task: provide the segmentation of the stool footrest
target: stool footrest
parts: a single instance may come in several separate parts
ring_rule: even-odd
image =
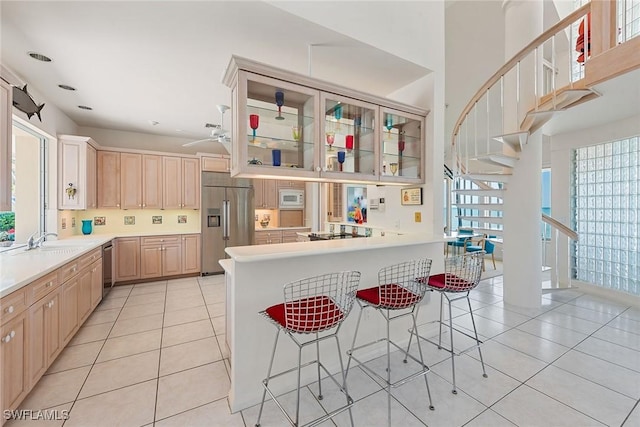
[[[440,349],[444,350],[450,353],[455,356],[460,356],[480,347],[484,342],[467,333],[466,332],[456,328],[452,328],[453,330],[462,334],[472,339],[478,343],[456,353],[454,350],[447,347],[421,335],[417,333],[410,329],[408,332],[420,339],[436,346]],[[441,323],[437,320],[428,323]],[[448,325],[444,323],[442,324],[448,327]]]
[[[363,368],[378,378],[383,382],[393,388],[399,387],[421,376],[423,376],[430,372],[430,368],[412,355],[408,353],[394,342],[385,338],[382,338],[375,341],[359,346],[347,351],[347,355],[357,362],[359,366]],[[417,372],[390,384],[386,379],[365,364],[369,362],[363,362],[354,356],[353,352],[381,342],[386,342],[386,340],[409,358],[422,366],[422,370],[417,371]]]
[[[318,364],[319,366],[336,385],[343,394],[345,394],[350,403],[335,410],[319,418],[313,420],[299,427],[310,427],[320,424],[338,414],[351,408],[354,403],[353,399],[345,392],[344,385],[338,382],[322,363],[317,360],[313,360],[300,366],[300,369],[312,365]],[[268,387],[268,381],[286,374],[298,371],[298,367],[296,367],[272,375],[268,378],[262,380],[263,387],[293,427],[297,425],[295,423],[288,413],[280,403],[277,398]]]

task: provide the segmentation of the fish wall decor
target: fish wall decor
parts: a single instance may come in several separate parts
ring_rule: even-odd
[[[40,113],[45,104],[44,103],[38,106],[33,99],[27,92],[27,87],[26,83],[22,89],[16,86],[13,86],[13,106],[22,112],[26,114],[29,119],[35,114],[39,119],[42,123],[42,121]]]

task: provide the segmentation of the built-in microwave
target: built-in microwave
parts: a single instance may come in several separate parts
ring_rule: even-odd
[[[304,190],[284,189],[279,190],[279,209],[300,209],[304,208]]]

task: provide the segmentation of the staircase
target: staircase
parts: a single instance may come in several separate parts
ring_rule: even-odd
[[[557,58],[552,55],[560,55],[552,49],[542,49],[543,45],[556,37],[564,37],[564,45],[572,45],[571,34],[577,23],[591,11],[591,5],[587,4],[574,12],[541,35],[512,58],[482,86],[463,111],[454,128],[452,146],[454,153],[454,185],[452,207],[458,210],[458,219],[468,221],[473,229],[491,236],[503,237],[503,202],[509,195],[509,180],[518,169],[521,156],[526,153],[532,136],[543,131],[545,124],[576,106],[600,96],[598,92],[586,86],[583,80],[573,81],[571,65],[575,59],[566,55],[578,56],[576,52],[564,52],[565,57]],[[540,57],[553,64],[566,64],[567,70],[550,73],[552,81],[526,82],[520,79],[522,64],[541,64]],[[559,82],[557,75],[562,73],[569,75],[562,87],[556,88]],[[534,70],[528,75],[545,75],[541,70]],[[548,93],[541,93],[540,87],[552,87]],[[494,101],[499,93],[500,103]],[[568,237],[577,239],[575,233]],[[496,115],[496,103],[500,107]],[[509,82],[514,83],[513,87],[508,86]]]

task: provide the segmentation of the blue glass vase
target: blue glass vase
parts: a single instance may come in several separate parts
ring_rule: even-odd
[[[92,220],[82,220],[82,233],[86,235],[91,234],[92,230]]]

